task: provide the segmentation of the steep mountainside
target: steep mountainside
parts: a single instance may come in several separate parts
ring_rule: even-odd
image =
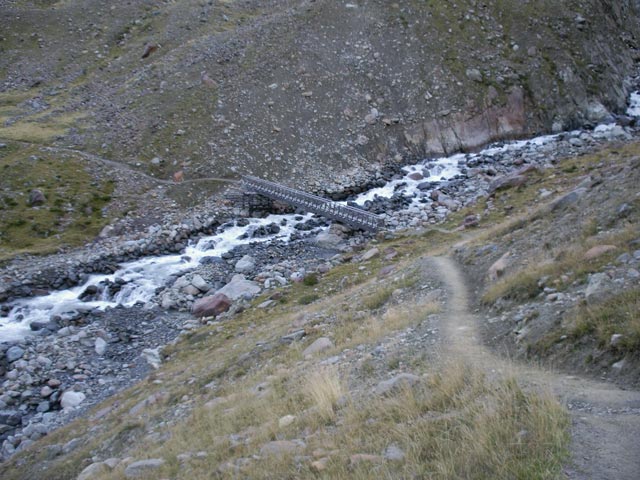
[[[0,17],[1,138],[75,146],[169,180],[176,171],[184,171],[184,179],[208,176],[234,176],[243,171],[322,189],[339,190],[379,164],[463,148],[473,148],[489,140],[566,128],[594,121],[622,111],[628,94],[627,76],[634,73],[640,35],[638,2],[582,0],[546,1],[461,0],[457,2],[421,1],[226,1],[200,0],[151,2],[49,1],[3,1]],[[158,47],[144,59],[145,46]]]

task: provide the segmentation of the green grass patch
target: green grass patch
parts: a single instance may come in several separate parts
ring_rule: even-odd
[[[308,305],[320,299],[320,296],[317,294],[309,294],[299,297],[298,302],[301,305]]]
[[[557,251],[551,253],[553,257],[535,262],[531,261],[529,265],[516,270],[512,273],[487,288],[482,297],[482,302],[489,305],[494,303],[500,298],[517,301],[523,301],[536,297],[542,290],[541,279],[546,278],[551,280],[545,284],[562,291],[575,282],[584,282],[590,273],[599,271],[621,253],[630,250],[629,241],[638,236],[633,226],[601,238],[591,238],[576,245],[560,245]],[[616,245],[618,249],[589,260],[585,259],[584,255],[589,249],[598,244]]]
[[[572,337],[577,339],[587,336],[594,336],[597,340],[600,348],[615,350],[627,353],[638,353],[640,349],[640,288],[637,287],[617,294],[596,305],[582,305],[572,314],[574,321],[570,332]],[[611,338],[614,333],[622,335],[615,347],[611,346]]]
[[[59,247],[79,245],[94,237],[108,221],[102,210],[111,200],[114,184],[110,179],[95,180],[85,162],[70,155],[55,155],[35,147],[21,146],[11,143],[7,152],[0,150],[0,225],[0,259],[6,259],[21,253],[43,254],[56,251]],[[33,206],[29,205],[29,194],[34,188],[44,192],[46,200],[42,205]]]

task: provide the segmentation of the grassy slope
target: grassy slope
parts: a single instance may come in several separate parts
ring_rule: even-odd
[[[451,235],[430,232],[377,244],[382,251],[399,253],[391,261],[379,257],[366,264],[346,263],[321,277],[316,285],[295,285],[285,289],[276,306],[268,310],[251,308],[231,320],[204,327],[164,350],[166,360],[161,369],[144,381],[95,408],[92,414],[48,436],[0,468],[3,479],[36,478],[45,471],[49,479],[72,478],[94,458],[105,459],[110,457],[163,458],[167,462],[161,470],[149,474],[148,478],[211,478],[221,467],[221,478],[234,478],[235,464],[247,478],[355,478],[387,477],[392,478],[461,478],[552,478],[557,475],[566,450],[567,420],[558,402],[544,393],[523,390],[514,378],[487,378],[471,365],[426,360],[424,351],[398,349],[389,363],[380,367],[369,354],[362,362],[322,366],[319,361],[341,352],[370,351],[379,341],[424,322],[440,307],[430,299],[414,266],[420,255],[442,252],[452,243]],[[408,369],[423,378],[417,386],[387,397],[372,396],[370,388],[378,381]],[[296,456],[253,458],[268,440],[305,438],[306,448]],[[302,358],[302,348],[318,337],[329,335],[336,346],[311,359]],[[283,345],[278,338],[302,323],[307,335],[303,344]],[[403,461],[381,461],[377,456],[394,443],[407,455]],[[81,446],[67,455],[55,456],[52,452],[72,438],[82,438]],[[96,478],[122,478],[125,464]],[[290,425],[280,428],[278,420],[287,414],[296,417]],[[178,455],[205,451],[202,456],[180,461]],[[381,267],[393,265],[391,276],[379,276]],[[304,306],[300,300],[313,294],[318,299]],[[371,454],[375,457],[358,461],[356,454]],[[137,404],[145,407],[131,411]]]
[[[4,148],[0,149],[0,222],[0,261],[21,253],[34,253],[43,254],[55,252],[62,246],[78,246],[96,235],[108,220],[101,209],[109,203],[114,186],[110,179],[99,176],[84,160],[73,154],[54,154],[23,143],[11,142]],[[41,205],[29,206],[29,193],[35,189],[41,190],[47,200]]]

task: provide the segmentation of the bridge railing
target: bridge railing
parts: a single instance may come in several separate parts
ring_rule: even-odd
[[[299,208],[314,213],[345,223],[356,228],[361,228],[375,232],[384,226],[384,220],[379,216],[357,208],[331,201],[325,198],[252,176],[243,176],[241,182],[244,187],[275,200],[282,201]]]

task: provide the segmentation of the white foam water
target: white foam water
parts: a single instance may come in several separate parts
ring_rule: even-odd
[[[154,296],[157,288],[163,286],[169,277],[197,266],[204,257],[218,257],[238,246],[253,243],[268,242],[278,240],[287,242],[295,230],[294,225],[312,218],[310,213],[301,217],[294,215],[270,215],[264,218],[250,218],[247,225],[235,225],[225,228],[217,234],[203,238],[196,243],[188,246],[183,254],[148,257],[122,264],[119,270],[109,275],[91,275],[84,284],[65,290],[55,291],[45,296],[20,299],[11,304],[11,310],[6,318],[0,319],[0,341],[8,341],[21,338],[30,331],[29,325],[35,321],[48,322],[52,316],[63,316],[98,309],[102,310],[119,305],[132,306],[138,303],[148,303]],[[105,293],[100,300],[84,301],[78,297],[91,285],[98,285],[107,282],[123,283],[122,287],[111,299]],[[279,233],[257,238],[251,238],[250,232],[260,227],[269,225],[274,223],[281,227]]]

